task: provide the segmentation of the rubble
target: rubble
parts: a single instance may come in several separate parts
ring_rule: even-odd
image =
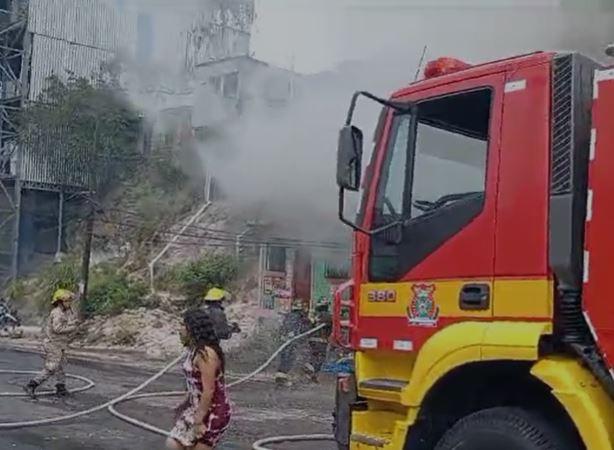
[[[97,347],[111,349],[115,348],[124,350],[128,349],[142,351],[150,358],[162,359],[176,355],[181,351],[181,345],[179,339],[179,332],[181,325],[181,312],[177,309],[173,312],[169,312],[170,308],[166,305],[165,309],[152,309],[143,307],[126,311],[116,316],[106,317],[101,316],[90,319],[84,322],[78,339],[74,342],[73,347]],[[242,331],[223,343],[224,349],[228,351],[241,346],[256,332],[261,314],[258,298],[258,286],[253,287],[246,281],[247,286],[234,292],[233,299],[226,307],[226,311],[229,322],[237,322]],[[161,298],[165,298],[165,294],[159,294]],[[171,303],[167,298],[165,304]]]
[[[79,339],[74,342],[73,346],[99,347],[125,349],[129,348],[143,351],[150,358],[165,358],[178,354],[181,350],[181,345],[179,339],[179,333],[181,322],[179,317],[159,309],[148,309],[143,307],[133,310],[128,310],[116,316],[108,317],[96,317],[88,320],[83,324]]]

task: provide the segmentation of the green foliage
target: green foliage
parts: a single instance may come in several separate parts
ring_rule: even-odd
[[[99,265],[91,272],[89,290],[86,302],[83,306],[85,315],[87,316],[100,315],[113,315],[118,314],[127,309],[131,309],[146,305],[144,298],[147,293],[147,287],[141,282],[129,279],[127,275],[123,272],[110,265]]]
[[[110,264],[101,264],[91,270],[87,298],[85,303],[82,307],[86,316],[118,314],[125,310],[145,306],[145,297],[148,291],[146,286],[141,282],[130,279],[126,274]],[[50,309],[52,294],[58,289],[68,289],[74,292],[78,291],[78,284],[80,280],[80,265],[76,256],[60,262],[47,265],[32,283],[21,280],[13,283],[6,292],[9,297],[18,302],[32,304],[40,314]]]
[[[68,289],[73,291],[77,290],[80,274],[80,265],[76,257],[69,257],[60,262],[55,263],[45,266],[36,278],[27,279],[21,278],[13,281],[9,284],[4,293],[7,297],[19,305],[21,312],[28,316],[40,318],[41,315],[46,313],[50,308],[52,295],[58,289]]]
[[[103,194],[112,185],[134,171],[139,161],[137,150],[141,119],[120,88],[117,75],[108,70],[102,70],[95,78],[91,79],[69,75],[66,80],[54,75],[47,79],[46,89],[42,92],[37,102],[25,109],[19,123],[19,130],[22,140],[22,144],[31,157],[44,162],[49,173],[53,175],[57,183],[89,187]]]
[[[238,264],[234,257],[227,255],[222,255],[212,254],[195,261],[191,262],[175,267],[169,271],[162,277],[161,284],[167,289],[180,292],[185,295],[188,304],[197,303],[201,301],[207,290],[213,287],[227,287],[231,282],[235,280],[238,272]]]
[[[148,178],[154,186],[164,187],[167,191],[174,192],[178,192],[184,190],[189,187],[188,178],[178,163],[176,155],[167,149],[159,148],[153,153],[148,172]]]
[[[80,266],[77,258],[68,258],[61,262],[51,264],[45,267],[39,275],[35,286],[34,299],[36,306],[39,311],[45,311],[49,309],[52,296],[57,289],[67,289],[76,292],[77,290],[80,277]]]
[[[22,279],[17,279],[11,281],[6,288],[4,293],[6,297],[14,301],[21,302],[25,300],[27,293],[27,287],[25,283]]]
[[[198,195],[196,188],[192,184],[189,178],[183,171],[172,152],[167,149],[156,149],[149,160],[141,167],[133,185],[122,190],[114,203],[112,198],[109,203],[116,204],[120,202],[125,210],[130,210],[138,220],[130,220],[133,225],[129,233],[129,239],[138,246],[143,243],[149,244],[158,231],[169,228],[177,222],[178,218],[190,211]],[[160,235],[161,239],[168,238],[168,235]]]
[[[134,231],[134,237],[137,243],[144,242],[151,238],[154,233],[161,228],[167,228],[174,224],[178,216],[189,211],[192,201],[192,194],[188,191],[169,191],[147,180],[139,184],[133,192],[135,197],[134,208],[134,213],[138,215],[139,221],[138,225]]]

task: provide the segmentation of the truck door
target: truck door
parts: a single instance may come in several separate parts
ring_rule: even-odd
[[[380,150],[378,179],[374,180],[376,188],[370,198],[373,228],[404,218],[404,226],[371,237],[363,270],[368,283],[361,290],[359,335],[372,336],[375,326],[383,347],[394,346],[400,341],[413,343],[405,348],[414,348],[439,328],[466,318],[492,316],[495,251],[495,227],[499,149],[499,137],[504,74],[492,74],[420,91],[404,98],[418,103],[412,113],[391,113],[386,149]],[[373,292],[392,288],[395,292],[395,301],[379,302]]]

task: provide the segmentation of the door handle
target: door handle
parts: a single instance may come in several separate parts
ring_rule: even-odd
[[[490,307],[490,286],[487,284],[466,284],[461,289],[459,301],[460,309],[463,310],[473,311],[480,310],[488,310]]]

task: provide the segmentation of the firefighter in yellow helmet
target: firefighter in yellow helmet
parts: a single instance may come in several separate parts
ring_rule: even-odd
[[[31,380],[24,388],[27,394],[34,398],[36,389],[42,384],[51,378],[55,378],[56,394],[61,397],[66,396],[70,393],[66,388],[65,381],[64,366],[66,362],[66,352],[69,344],[77,328],[77,317],[71,306],[76,294],[66,289],[59,289],[53,294],[51,302],[52,308],[46,323],[44,330],[43,349],[45,362],[42,372]]]
[[[213,288],[208,290],[204,297],[205,305],[204,309],[208,312],[213,322],[215,331],[219,340],[226,340],[231,338],[233,334],[242,332],[236,322],[229,324],[224,308],[224,303],[230,299],[230,294],[225,290],[218,288]]]

